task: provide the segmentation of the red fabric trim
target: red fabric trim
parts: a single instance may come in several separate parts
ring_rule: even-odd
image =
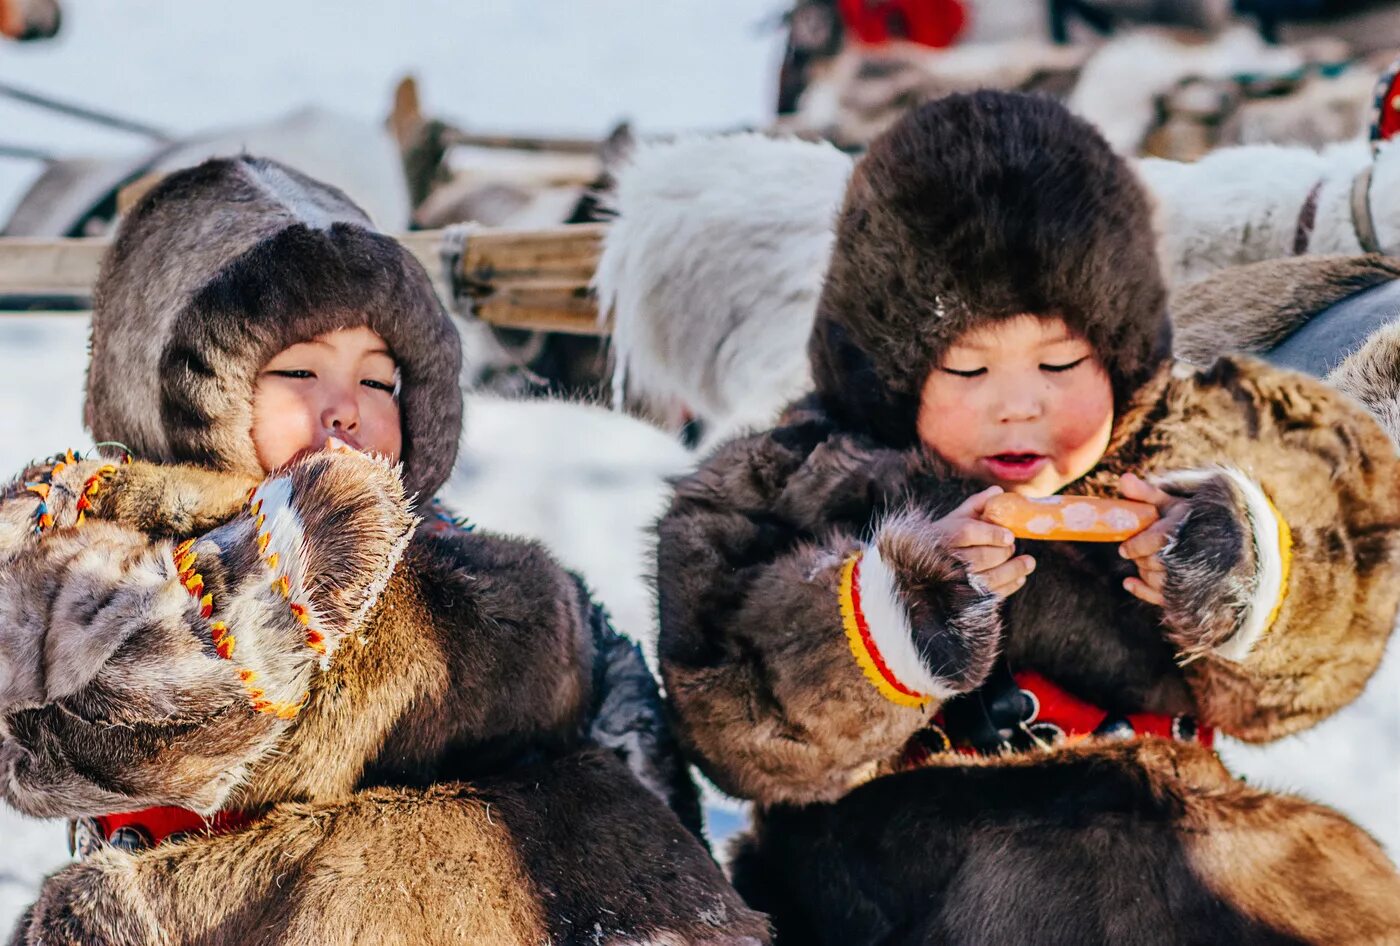
[[[1035,671],[1017,671],[1012,675],[1019,687],[1032,693],[1038,701],[1040,709],[1035,721],[1052,723],[1060,727],[1070,739],[1091,734],[1108,716],[1107,712],[1069,693]],[[1136,713],[1125,716],[1137,735],[1153,735],[1168,739],[1176,738],[1174,724],[1177,716],[1155,713]],[[1198,724],[1195,741],[1213,748],[1214,728]]]
[[[926,695],[910,689],[902,684],[886,664],[872,637],[861,605],[860,586],[860,569],[863,558],[857,558],[852,566],[850,594],[853,612],[862,643],[876,668],[886,682],[895,690],[914,699],[927,699]]]
[[[220,811],[207,818],[191,810],[176,807],[162,806],[132,812],[99,816],[94,818],[104,841],[109,841],[117,831],[125,827],[136,828],[158,845],[172,835],[186,833],[222,834],[243,828],[253,821],[253,817],[242,811]]]
[[[848,34],[861,43],[878,46],[898,39],[936,48],[952,46],[967,25],[967,11],[962,0],[840,0],[839,11]]]
[[[1400,72],[1391,77],[1377,104],[1379,114],[1377,120],[1377,140],[1383,141],[1391,139],[1400,131],[1400,85]]]

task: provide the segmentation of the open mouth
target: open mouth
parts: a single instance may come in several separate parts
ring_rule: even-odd
[[[995,477],[1001,480],[1015,482],[1027,480],[1038,474],[1048,461],[1048,457],[1034,453],[1009,452],[986,457],[984,461]]]

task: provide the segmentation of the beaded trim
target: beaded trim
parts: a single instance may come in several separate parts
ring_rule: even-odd
[[[303,629],[306,646],[324,661],[328,654],[326,636],[309,604],[292,599],[292,582],[290,574],[282,567],[285,563],[281,552],[272,548],[272,533],[266,530],[267,518],[263,510],[263,501],[256,488],[248,494],[247,513],[254,523],[258,554],[272,575],[271,589],[287,600],[289,613]],[[199,573],[194,539],[189,539],[174,548],[172,553],[182,584],[189,593],[199,601],[201,618],[211,619],[216,608],[213,596],[204,589],[203,576]],[[307,690],[295,701],[270,701],[255,669],[239,666],[236,672],[254,709],[286,720],[295,719],[308,702],[311,694]],[[233,661],[238,652],[237,636],[223,620],[213,620],[210,625],[211,642],[220,659]]]
[[[35,514],[34,535],[41,535],[55,526],[55,519],[49,507],[49,502],[55,479],[69,467],[84,461],[84,456],[70,449],[54,457],[50,468],[39,480],[25,483],[24,489],[40,498]],[[96,496],[106,484],[107,480],[117,472],[116,464],[105,464],[85,480],[79,492],[76,508],[77,514],[74,526],[79,528],[85,524],[87,511],[92,508],[92,497]],[[131,456],[127,452],[122,462],[131,463]]]

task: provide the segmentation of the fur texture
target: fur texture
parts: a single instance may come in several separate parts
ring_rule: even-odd
[[[105,269],[106,298],[95,327],[88,414],[105,433],[172,463],[67,460],[30,469],[0,499],[0,797],[28,814],[73,817],[176,804],[206,813],[239,808],[257,819],[238,831],[127,853],[108,850],[50,877],[15,942],[212,942],[323,943],[472,941],[530,944],[548,941],[766,942],[766,923],[738,900],[700,841],[698,798],[659,708],[659,694],[634,645],[617,635],[583,586],[537,545],[464,529],[435,504],[413,510],[410,487],[434,488],[446,473],[460,436],[456,341],[423,273],[388,239],[368,232],[340,196],[261,161],[218,162],[167,178],[122,232]],[[263,478],[250,470],[249,397],[260,357],[337,325],[368,324],[382,331],[401,363],[407,456],[402,470],[351,451],[317,452]],[[155,265],[148,299],[140,291],[139,267]],[[154,265],[171,247],[188,249],[178,264]],[[220,409],[209,437],[196,418]]]
[[[1228,269],[1179,291],[1172,300],[1179,356],[1204,365],[1223,350],[1265,354],[1316,315],[1356,295],[1391,283],[1400,277],[1400,264],[1381,256],[1320,256],[1272,260]],[[1337,366],[1326,380],[1367,407],[1396,443],[1400,445],[1400,321],[1378,330],[1352,352],[1336,351]]]
[[[1216,939],[1262,943],[1378,942],[1394,933],[1400,878],[1365,833],[1321,806],[1243,789],[1203,750],[1149,739],[1126,746],[1099,739],[1022,756],[937,755],[928,771],[902,772],[936,712],[978,711],[965,697],[916,705],[884,698],[848,648],[838,583],[843,561],[874,538],[904,597],[908,626],[930,673],[956,691],[977,687],[998,655],[1011,670],[1035,671],[1111,714],[1190,715],[1246,741],[1267,741],[1305,729],[1355,699],[1378,664],[1400,607],[1400,458],[1376,423],[1341,393],[1304,376],[1227,356],[1196,372],[1164,356],[1165,316],[1149,236],[1115,239],[1106,221],[1142,221],[1146,204],[1124,165],[1083,125],[1052,115],[1047,103],[990,95],[980,121],[925,132],[923,150],[903,149],[898,128],[865,159],[844,213],[821,317],[842,342],[843,374],[823,368],[820,328],[812,342],[818,393],[791,407],[775,430],[730,441],[681,482],[659,529],[660,659],[683,742],[718,786],[756,801],[756,832],[740,849],[734,877],[752,904],[773,914],[781,942],[1181,942]],[[1111,497],[1125,472],[1160,478],[1186,502],[1185,524],[1172,538],[1165,608],[1150,606],[1122,589],[1132,569],[1113,545],[1035,542],[1035,574],[997,608],[988,608],[939,547],[934,522],[976,490],[915,441],[912,408],[897,427],[863,396],[916,388],[946,337],[1017,310],[1062,312],[1092,340],[1120,391],[1110,443],[1097,465],[1065,493]],[[970,152],[964,178],[981,199],[951,225],[929,181]],[[1074,147],[1093,154],[1054,180],[1012,171],[1041,165],[986,143],[999,137],[1033,143],[1048,168]],[[1283,576],[1280,519],[1287,525],[1292,565]],[[1098,217],[1068,211],[1085,191]]]
[[[1364,345],[1346,358],[1328,377],[1328,381],[1366,406],[1388,432],[1395,443],[1400,446],[1400,320],[1374,333]]]
[[[620,175],[614,202],[618,217],[609,230],[595,278],[601,313],[613,317],[614,399],[633,398],[664,409],[677,405],[711,425],[714,435],[751,425],[765,426],[785,404],[810,386],[806,365],[792,356],[805,342],[833,236],[831,231],[852,160],[829,145],[749,134],[717,138],[698,138],[642,147]],[[732,187],[734,180],[747,180],[750,186]]]
[[[1374,159],[1363,142],[1334,146],[1320,153],[1308,148],[1259,145],[1220,149],[1191,164],[1145,158],[1136,166],[1156,199],[1164,265],[1173,288],[1193,283],[1227,267],[1296,255],[1300,215],[1316,187],[1314,223],[1302,246],[1305,253],[1358,255],[1365,252],[1352,221],[1351,191],[1354,178],[1366,166],[1373,165],[1369,205],[1379,242],[1390,251],[1400,246],[1400,149],[1384,142]]]
[[[1400,920],[1393,868],[1373,841],[1335,813],[1299,798],[1262,792],[1234,779],[1207,749],[1153,739],[1134,743],[1073,748],[979,763],[962,760],[874,780],[832,805],[767,808],[735,851],[734,880],[753,904],[772,913],[784,944],[920,943],[1229,944],[1372,944],[1390,942]]]
[[[1067,101],[1070,108],[1095,124],[1115,150],[1126,155],[1136,154],[1157,118],[1157,98],[1182,80],[1191,77],[1228,78],[1244,73],[1281,74],[1300,68],[1305,62],[1299,50],[1267,44],[1256,30],[1240,25],[1202,42],[1163,30],[1139,30],[1126,33],[1104,44],[1085,64]]]

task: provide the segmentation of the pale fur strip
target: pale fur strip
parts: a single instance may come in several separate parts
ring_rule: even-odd
[[[1245,497],[1256,557],[1257,581],[1246,617],[1237,633],[1215,648],[1217,654],[1236,662],[1244,660],[1268,627],[1269,620],[1284,591],[1284,567],[1279,518],[1263,491],[1254,481],[1237,469],[1227,468],[1223,470]]]
[[[1255,582],[1246,614],[1235,633],[1213,649],[1218,656],[1236,662],[1245,660],[1257,642],[1268,629],[1270,617],[1284,592],[1284,563],[1280,535],[1282,522],[1261,487],[1243,471],[1232,467],[1220,467],[1209,470],[1174,474],[1161,481],[1188,487],[1219,474],[1228,478],[1244,498],[1256,566]]]
[[[872,638],[886,666],[903,687],[922,695],[930,696],[941,702],[956,694],[929,670],[915,643],[906,608],[899,594],[894,573],[883,561],[876,546],[872,544],[865,549],[860,563],[859,582],[860,604]]]

